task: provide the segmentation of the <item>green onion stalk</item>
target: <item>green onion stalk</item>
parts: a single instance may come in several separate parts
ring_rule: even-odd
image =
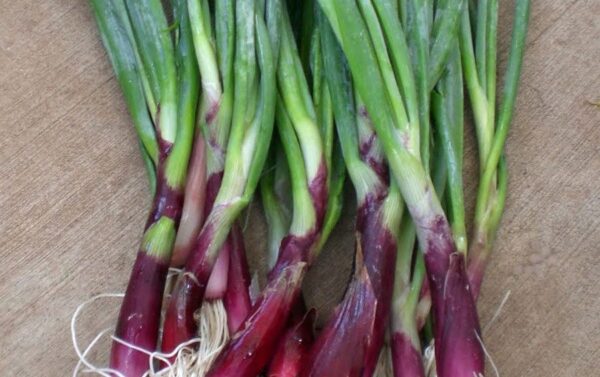
[[[215,8],[215,19],[220,20],[213,30],[208,2],[200,0],[187,0],[195,54],[199,63],[201,77],[202,93],[197,121],[197,128],[189,177],[186,187],[186,197],[180,227],[178,231],[173,257],[173,265],[180,266],[184,264],[191,250],[204,218],[210,210],[221,182],[227,140],[230,128],[233,91],[232,85],[234,24],[232,7],[233,1],[219,2]],[[205,209],[205,200],[209,202]]]
[[[457,88],[462,88],[462,74],[471,100],[480,159],[480,182],[475,214],[473,239],[469,247],[467,271],[471,290],[475,301],[478,297],[485,268],[503,210],[507,187],[507,178],[506,163],[502,152],[513,111],[522,61],[530,7],[529,1],[518,2],[515,11],[512,42],[509,54],[509,62],[505,79],[504,98],[499,111],[500,115],[496,115],[496,87],[498,2],[491,0],[477,3],[470,2],[468,10],[464,11],[461,17],[460,40],[460,51],[462,63],[462,73],[458,58],[453,58],[446,69],[446,73],[433,93],[433,117],[440,126],[439,129],[448,164],[448,193],[446,197],[450,218],[455,236],[464,235],[464,205],[461,192],[462,162],[453,158],[452,148],[459,157],[463,149],[460,135],[451,131],[449,135],[443,131],[452,130],[452,124],[461,121],[457,117],[447,128],[443,125],[451,119],[463,109],[463,102],[452,104],[455,98],[462,98],[463,94],[458,92]],[[466,252],[466,238],[462,243]],[[458,137],[452,138],[447,137],[454,133]]]
[[[434,166],[432,173],[436,193],[445,199],[445,206],[453,233],[458,245],[465,246],[461,251],[466,249],[465,234],[465,214],[462,176],[463,172],[464,116],[464,99],[458,41],[455,41],[456,49],[452,54],[441,78],[432,93],[432,106],[431,110],[435,134],[436,151],[431,155],[434,159]],[[397,305],[404,308],[403,316],[394,316],[395,320],[402,321],[398,323],[400,328],[411,328],[411,335],[422,329],[427,320],[431,303],[429,295],[423,295],[422,289],[420,299],[414,297],[414,293],[419,286],[418,279],[413,278],[409,290],[405,288],[404,295],[398,297],[406,297],[406,304],[400,299]],[[424,268],[421,256],[418,255],[414,269],[413,276],[422,278]],[[425,363],[428,368],[425,375],[431,375],[430,371],[436,364],[429,364],[432,358]],[[412,338],[415,345],[418,339]]]
[[[340,217],[343,204],[343,189],[345,178],[345,166],[339,145],[336,141],[331,97],[325,71],[321,46],[321,30],[314,21],[318,8],[313,1],[303,3],[300,46],[300,55],[308,61],[303,64],[308,67],[312,82],[312,97],[324,147],[324,151],[328,174],[329,195],[327,201],[327,207],[320,237],[316,249],[321,251]],[[277,343],[276,350],[267,370],[267,375],[281,376],[298,376],[307,359],[314,340],[313,331],[316,311],[313,309],[307,310],[301,296],[294,306],[285,332]],[[276,253],[268,259],[275,261],[280,243],[286,231],[285,224],[289,225],[286,214],[290,213],[288,202],[285,194],[280,191],[289,181],[289,177],[282,174],[283,169],[276,169],[286,164],[275,162],[275,169],[267,176],[263,198],[263,203],[269,224],[276,228],[269,231],[270,237],[276,244],[267,248]],[[275,219],[279,219],[283,226],[277,225]],[[303,48],[310,50],[303,54]]]
[[[456,60],[457,39],[460,17],[465,7],[465,0],[447,0],[438,2],[426,1],[403,1],[400,5],[402,23],[407,30],[408,47],[411,52],[412,64],[417,84],[420,130],[420,152],[424,167],[429,170],[435,191],[441,199],[447,186],[452,187],[449,201],[456,201],[457,205],[452,205],[449,219],[458,253],[466,251],[462,186],[462,81],[449,84],[453,91],[452,102],[436,110],[435,94],[432,90],[446,76],[448,58]],[[414,254],[416,230],[411,218],[407,217],[402,220],[399,240],[391,328],[392,358],[395,376],[407,375],[422,376],[425,372],[421,358],[421,347],[419,333],[429,315],[431,300],[428,282],[425,278],[425,267],[422,253]],[[430,126],[430,114],[433,114],[435,129]],[[454,135],[453,143],[448,142],[449,134]],[[454,63],[454,71],[460,71],[460,60],[457,67]],[[447,110],[451,118],[446,117],[446,106],[451,107]]]
[[[363,102],[352,88],[350,76],[344,56],[327,22],[321,17],[323,54],[326,74],[331,91],[338,135],[347,169],[356,191],[358,208],[356,228],[357,241],[354,274],[342,301],[337,307],[313,345],[308,359],[300,376],[328,376],[334,370],[341,375],[355,375],[370,376],[374,373],[384,341],[390,312],[396,252],[396,233],[402,214],[400,194],[395,184],[388,186],[388,174],[380,144],[371,125],[371,120]]]
[[[484,273],[504,208],[507,189],[507,168],[504,153],[504,147],[513,115],[522,64],[530,11],[530,0],[516,0],[512,36],[501,101],[496,100],[498,0],[480,0],[476,7],[471,7],[471,11],[477,13],[476,22],[474,28],[467,12],[462,15],[460,38],[460,48],[464,75],[472,109],[478,145],[480,174],[474,219],[474,228],[468,256],[468,274],[473,296],[476,300],[479,294]]]
[[[275,141],[272,145],[271,163],[261,180],[261,197],[268,228],[267,259],[269,269],[273,268],[277,260],[280,246],[289,228],[292,210],[291,196],[289,190],[290,177],[286,159],[281,144]],[[305,361],[306,355],[314,339],[313,332],[316,315],[315,309],[308,310],[300,294],[296,303],[292,304],[291,313],[284,332],[277,343],[274,354],[269,362],[266,375],[285,376],[296,376],[300,367]]]
[[[274,122],[276,91],[274,55],[264,17],[259,2],[252,0],[239,0],[223,15],[234,18],[235,37],[233,59],[233,97],[230,129],[227,144],[222,181],[213,205],[196,240],[192,251],[187,259],[182,273],[167,304],[163,329],[162,351],[168,353],[176,350],[178,346],[196,336],[198,329],[194,316],[195,311],[200,308],[205,298],[208,282],[222,247],[241,212],[249,203],[258,184],[259,177],[266,159]],[[223,18],[219,18],[216,23],[225,22]],[[210,141],[210,135],[204,138]],[[209,171],[211,166],[208,162]]]
[[[256,376],[266,367],[275,352],[280,338],[285,332],[291,314],[300,297],[301,284],[307,267],[317,257],[323,227],[325,223],[328,197],[328,186],[327,160],[318,116],[296,45],[285,5],[275,1],[267,1],[267,11],[272,6],[280,5],[279,17],[270,25],[270,33],[275,45],[279,45],[277,70],[278,96],[276,114],[277,129],[281,146],[287,159],[291,185],[292,209],[289,229],[281,241],[277,259],[267,278],[267,285],[258,298],[244,325],[232,338],[206,376]]]
[[[421,154],[418,87],[411,66],[409,49],[403,27],[394,2],[384,0],[362,1],[320,0],[321,4],[338,38],[347,57],[356,88],[364,102],[379,137],[394,180],[397,184],[415,225],[416,233],[423,255],[432,297],[438,374],[443,377],[480,375],[484,373],[484,354],[480,338],[479,320],[466,277],[464,255],[457,250],[450,224],[434,188]]]
[[[199,0],[188,0],[186,4],[189,14],[194,49],[199,64],[202,92],[197,120],[196,139],[194,144],[186,189],[181,223],[178,231],[171,265],[182,266],[192,251],[204,220],[210,213],[222,181],[232,116],[233,90],[233,57],[235,45],[235,35],[234,2],[230,0],[217,2],[214,8],[214,18],[217,22],[213,26],[211,12],[208,2]],[[208,283],[205,295],[206,301],[199,316],[201,332],[199,336],[207,344],[218,344],[227,340],[221,336],[222,322],[227,322],[228,333],[235,332],[247,315],[251,305],[249,293],[250,278],[241,228],[236,222],[223,245]]]
[[[192,50],[187,17],[181,1],[174,2],[174,13],[177,23],[175,39],[171,34],[162,4],[158,1],[150,0],[128,3],[119,0],[109,1],[92,0],[91,4],[98,24],[101,36],[127,103],[140,139],[149,175],[156,178],[153,184],[154,200],[120,312],[110,358],[110,367],[121,376],[142,376],[151,366],[150,353],[156,351],[161,310],[162,296],[178,223],[180,219],[184,187],[193,137],[194,120],[199,89],[196,62]]]

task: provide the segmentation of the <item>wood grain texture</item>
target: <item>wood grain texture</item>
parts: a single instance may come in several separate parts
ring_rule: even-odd
[[[98,293],[124,290],[150,200],[146,180],[128,115],[101,45],[87,2],[67,0],[0,0],[0,214],[0,376],[68,376],[77,362],[70,342],[69,319],[78,304]],[[600,100],[600,0],[539,0],[534,3],[520,95],[508,145],[510,186],[506,212],[485,283],[480,304],[483,325],[489,321],[507,290],[512,293],[500,316],[485,333],[488,348],[503,376],[596,376],[600,352],[600,109],[587,103]],[[305,288],[309,301],[325,313],[340,298],[349,273],[353,241],[351,192],[343,219],[319,261],[309,275]],[[107,302],[91,307],[80,323],[82,340],[90,341],[94,333],[113,324],[117,302]],[[257,267],[265,231],[256,205],[247,218],[247,245]],[[511,1],[502,3],[500,52],[507,52]],[[467,197],[472,206],[474,177],[470,175]],[[473,158],[466,168],[474,172]],[[473,146],[466,150],[474,156]]]

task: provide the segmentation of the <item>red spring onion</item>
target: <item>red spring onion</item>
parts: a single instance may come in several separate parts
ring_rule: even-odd
[[[242,0],[235,3],[235,31],[236,41],[233,68],[233,76],[235,99],[233,103],[231,130],[227,147],[223,180],[214,204],[198,237],[192,254],[188,258],[183,273],[176,285],[167,307],[163,330],[163,351],[170,351],[196,335],[197,325],[194,319],[194,313],[201,305],[206,293],[206,286],[221,248],[235,220],[247,205],[254,191],[265,160],[272,133],[275,95],[275,85],[273,59],[268,35],[264,21],[253,0]],[[229,7],[223,12],[224,17],[233,17],[233,7]]]
[[[279,12],[284,17],[278,22],[281,26],[278,66],[278,84],[280,88],[280,98],[277,104],[277,124],[280,137],[288,162],[292,184],[293,215],[289,232],[282,240],[277,262],[269,274],[267,286],[253,307],[250,315],[242,328],[235,334],[207,376],[256,376],[267,364],[287,323],[288,317],[299,296],[302,280],[307,266],[314,258],[316,253],[327,202],[327,168],[319,129],[316,123],[316,116],[293,37],[290,23],[286,12]],[[275,6],[277,2],[271,2],[267,5]]]
[[[116,338],[111,351],[110,367],[126,376],[142,376],[150,367],[149,355],[132,347],[140,348],[150,352],[156,349],[163,291],[177,226],[181,213],[183,191],[193,136],[193,128],[198,91],[198,83],[196,63],[193,55],[186,6],[181,0],[174,4],[174,16],[179,21],[178,29],[180,37],[175,47],[167,28],[167,21],[161,2],[154,0],[146,0],[132,3],[92,1],[92,4],[104,42],[128,102],[135,123],[139,123],[143,108],[140,100],[144,97],[154,123],[155,135],[145,134],[147,138],[155,138],[158,148],[156,163],[156,190],[154,202],[146,225],[142,241],[121,308],[115,334]]]

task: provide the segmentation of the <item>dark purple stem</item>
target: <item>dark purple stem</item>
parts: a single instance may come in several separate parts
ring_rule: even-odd
[[[466,275],[463,255],[459,253],[453,253],[450,257],[449,269],[445,289],[445,315],[443,332],[440,349],[442,350],[441,357],[436,359],[438,375],[440,377],[461,377],[484,376],[485,357],[482,347],[478,317]]]
[[[206,251],[213,240],[214,229],[210,229],[210,225],[205,225],[200,234],[193,252],[188,259],[184,272],[179,278],[167,305],[163,327],[162,352],[170,353],[183,343],[197,336],[197,323],[194,317],[195,311],[201,307],[209,280],[214,264],[207,257]],[[228,237],[220,252],[228,252],[222,249],[231,247],[231,237]]]
[[[369,165],[374,172],[381,178],[382,182],[388,182],[389,176],[389,169],[382,156],[380,151],[377,151],[376,146],[379,142],[376,134],[372,131],[367,138],[361,138],[359,148],[359,153],[363,162]],[[371,125],[371,130],[373,127],[371,119],[365,106],[359,106],[358,111],[358,115]]]
[[[158,337],[158,330],[160,323],[160,315],[165,279],[169,266],[168,262],[148,255],[143,251],[139,251],[137,256],[121,309],[115,333],[118,339],[146,350],[152,352],[156,349]],[[138,377],[143,375],[150,367],[149,355],[113,340],[110,362],[110,368],[118,371],[127,377]]]
[[[486,242],[486,237],[482,235],[483,236],[476,237],[474,242],[472,242],[469,249],[468,258],[467,272],[471,289],[475,302],[477,302],[479,295],[487,262],[490,246],[488,242]]]
[[[361,247],[364,254],[364,265],[367,271],[377,302],[376,318],[371,336],[372,340],[366,350],[365,355],[364,368],[362,376],[367,377],[372,376],[376,368],[380,352],[384,342],[385,333],[390,316],[394,282],[394,276],[397,252],[395,239],[387,225],[382,222],[383,202],[385,198],[369,195],[358,211],[357,218],[357,231],[360,236]]]
[[[385,192],[368,195],[358,210],[356,227],[358,236],[356,274],[340,306],[345,309],[338,310],[329,322],[325,331],[321,333],[311,353],[312,364],[308,363],[304,376],[327,376],[326,370],[332,370],[341,358],[348,357],[356,362],[360,360],[360,376],[372,376],[376,368],[390,314],[396,252],[396,242],[387,225],[382,223],[383,202],[386,196]],[[369,299],[354,295],[369,294],[374,296],[372,308],[363,308],[360,315],[350,310],[356,302],[364,300],[367,304]],[[363,347],[355,348],[337,339],[343,339],[348,331],[353,332],[355,337],[368,340]],[[368,281],[368,290],[355,288],[365,285]],[[348,373],[354,370],[350,363]],[[372,322],[371,326],[363,326],[368,322]],[[373,318],[367,317],[372,310]],[[367,276],[362,276],[362,269]]]
[[[310,248],[316,243],[317,237],[316,233],[313,231],[307,235],[302,237],[292,235],[288,235],[283,238],[281,242],[278,258],[276,263],[268,274],[268,280],[270,281],[276,279],[286,268],[299,262],[308,262]]]
[[[279,339],[284,331],[293,307],[300,294],[302,281],[306,267],[311,261],[311,252],[316,244],[320,235],[320,228],[325,214],[327,199],[327,166],[322,162],[315,177],[310,182],[308,187],[316,214],[316,225],[307,234],[300,236],[289,234],[282,240],[277,262],[268,275],[268,285],[261,295],[260,299],[254,304],[250,314],[244,325],[232,338],[215,363],[207,377],[225,376],[248,377],[255,377],[265,368],[270,359]]]
[[[417,349],[416,349],[411,340],[406,334],[397,332],[392,335],[392,356],[394,377],[424,377],[425,375],[424,367],[421,352]]]
[[[456,252],[449,225],[443,216],[437,216],[428,226],[429,237],[426,243],[425,260],[431,293],[434,325],[435,348],[438,377],[471,377],[483,372],[483,365],[484,355],[482,345],[479,339],[474,340],[480,331],[477,313],[464,265],[464,259],[462,254]]]
[[[315,177],[311,181],[309,185],[309,192],[311,196],[316,215],[316,223],[315,227],[320,232],[325,216],[327,208],[328,197],[327,174],[328,174],[325,161],[322,159]]]
[[[428,279],[428,283],[432,299],[432,304],[434,332],[436,347],[436,358],[440,356],[441,336],[443,330],[444,310],[445,306],[444,299],[444,287],[449,264],[449,255],[457,251],[455,247],[448,224],[442,216],[439,216],[434,219],[429,226],[429,238],[426,245],[424,257]]]

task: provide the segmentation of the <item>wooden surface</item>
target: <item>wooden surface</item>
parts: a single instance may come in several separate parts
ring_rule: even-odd
[[[126,110],[98,37],[87,2],[68,0],[0,0],[0,256],[0,376],[68,376],[77,362],[70,341],[69,321],[77,305],[96,294],[124,290],[142,227],[149,198],[144,172]],[[510,186],[506,212],[479,305],[484,326],[488,322],[508,290],[512,294],[497,319],[484,334],[489,351],[503,376],[598,376],[600,340],[600,109],[587,103],[600,100],[600,0],[538,0],[534,3],[520,95],[508,146]],[[311,301],[323,309],[338,301],[348,272],[352,250],[352,210],[348,211],[318,265],[311,272],[306,290]],[[80,324],[83,341],[113,322],[117,302],[108,300],[89,308]],[[254,256],[260,253],[260,216],[254,211],[248,218],[250,233],[247,243]],[[502,3],[501,53],[506,51],[511,4]],[[469,202],[473,200],[473,187],[466,191]]]

